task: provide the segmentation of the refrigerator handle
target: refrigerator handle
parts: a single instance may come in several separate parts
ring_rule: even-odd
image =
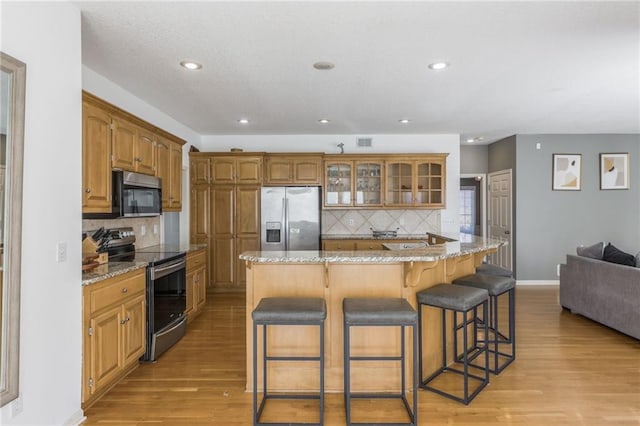
[[[289,251],[289,201],[287,198],[283,198],[284,208],[285,219],[284,224],[285,230],[284,228],[285,238],[285,250]]]

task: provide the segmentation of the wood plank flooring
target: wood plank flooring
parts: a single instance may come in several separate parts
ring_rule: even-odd
[[[491,382],[468,407],[430,392],[419,390],[419,425],[587,425],[640,425],[640,342],[582,317],[562,310],[558,303],[558,287],[537,286],[517,288],[517,360],[498,376],[491,376]],[[186,336],[156,363],[142,365],[85,412],[87,419],[85,425],[244,425],[252,424],[252,395],[244,392],[245,376],[245,315],[244,294],[210,294],[204,313],[190,324]],[[377,416],[383,421],[391,420],[398,407],[396,402],[360,401],[354,407],[354,412],[367,413],[367,421]],[[344,424],[343,394],[327,394],[324,423],[331,426]],[[294,406],[286,403],[270,411],[289,412],[298,421],[312,421],[317,417],[316,401],[303,401]],[[354,416],[354,422],[363,420]]]

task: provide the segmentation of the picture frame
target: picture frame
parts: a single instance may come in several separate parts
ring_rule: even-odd
[[[600,190],[612,190],[629,189],[629,153],[600,153]]]
[[[558,191],[577,191],[581,190],[581,168],[582,162],[581,160],[582,154],[567,154],[553,153],[552,174],[552,189]]]

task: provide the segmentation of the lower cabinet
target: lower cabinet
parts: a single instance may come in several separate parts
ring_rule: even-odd
[[[188,322],[191,322],[195,317],[201,313],[206,301],[206,249],[201,249],[196,251],[192,251],[187,254],[186,277],[186,313]]]
[[[355,250],[359,251],[368,250],[384,250],[383,244],[388,243],[407,243],[421,241],[413,239],[409,240],[405,239],[373,239],[369,240],[365,239],[332,239],[328,240],[323,240],[322,243],[323,250],[328,251],[348,251]],[[425,234],[425,240],[427,240],[426,236]]]
[[[142,268],[83,287],[83,350],[82,405],[85,409],[138,365],[138,360],[146,348],[146,330],[145,269]]]

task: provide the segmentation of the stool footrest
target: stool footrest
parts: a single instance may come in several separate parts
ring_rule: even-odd
[[[402,356],[353,356],[348,358],[350,359],[348,360],[355,361],[377,361],[375,360],[384,361],[401,361],[403,360]]]
[[[293,356],[267,356],[263,358],[267,360],[268,361],[320,361],[320,357],[318,356],[299,357]]]

